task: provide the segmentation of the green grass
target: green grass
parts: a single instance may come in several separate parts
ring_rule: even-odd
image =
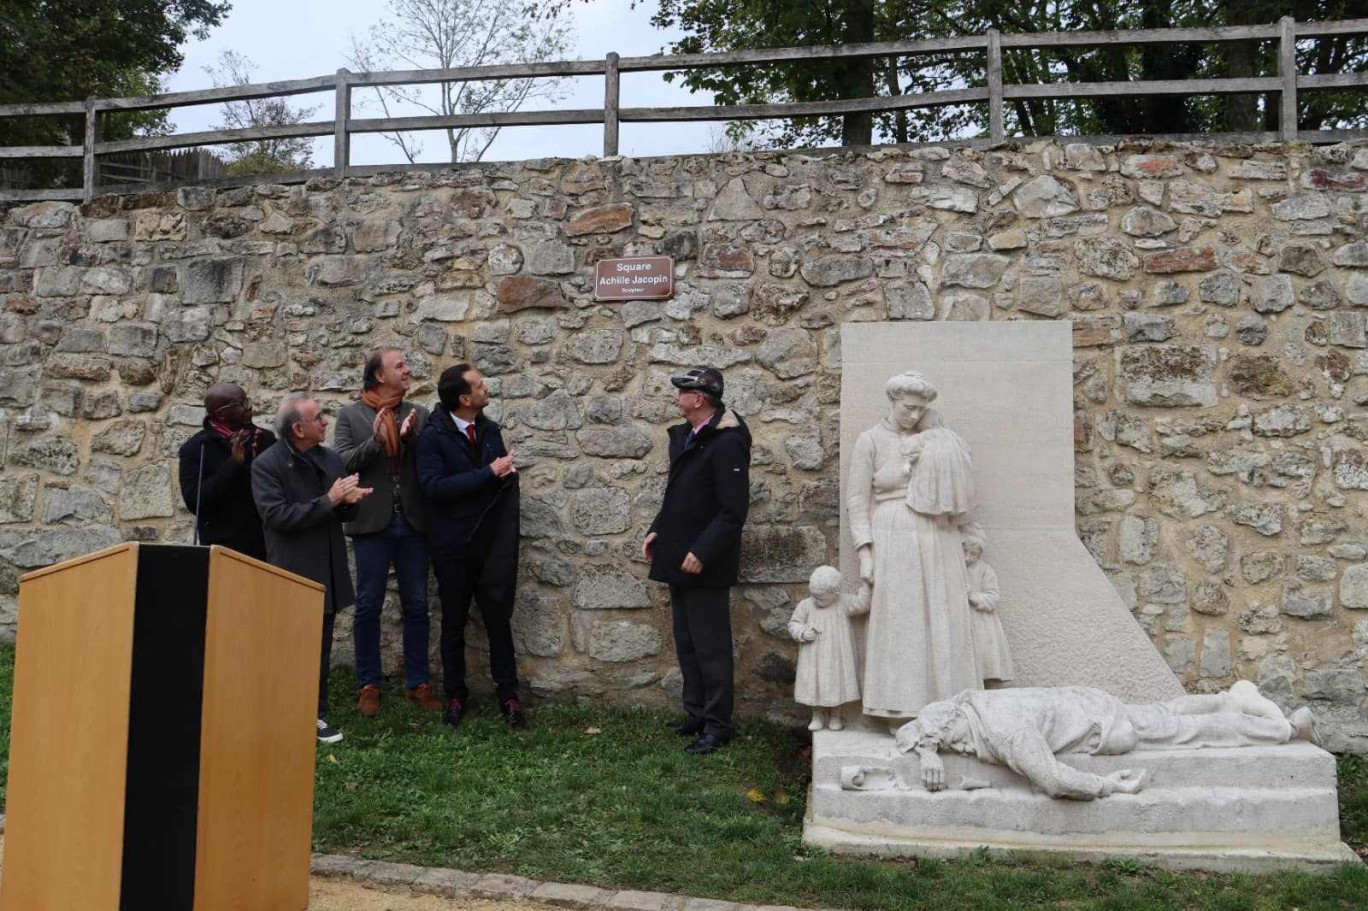
[[[1346,754],[1338,757],[1338,777],[1342,834],[1345,841],[1355,848],[1361,856],[1368,855],[1368,756]]]
[[[318,851],[621,888],[667,891],[746,902],[869,909],[1066,907],[1077,908],[1345,909],[1368,906],[1368,870],[1347,865],[1329,875],[1283,874],[1265,877],[1169,873],[1123,861],[1100,865],[989,860],[877,862],[840,859],[800,845],[809,765],[806,731],[749,720],[733,746],[709,757],[685,756],[682,741],[667,730],[670,715],[654,711],[557,704],[532,706],[530,727],[521,733],[507,730],[486,699],[457,731],[391,697],[379,717],[365,720],[354,713],[351,676],[336,674],[331,721],[347,734],[343,744],[319,749],[314,838]],[[1368,761],[1346,756],[1341,763],[1346,838],[1368,842]]]
[[[531,706],[531,727],[518,733],[505,728],[488,699],[479,701],[461,729],[444,728],[437,713],[422,713],[400,700],[398,683],[390,680],[385,710],[374,720],[356,715],[352,674],[338,671],[332,678],[332,722],[347,735],[342,744],[318,747],[314,850],[477,871],[499,871],[548,880],[671,892],[756,903],[865,909],[961,908],[1176,909],[1347,909],[1368,907],[1368,869],[1347,865],[1327,875],[1285,874],[1263,877],[1165,872],[1122,861],[1097,865],[993,860],[981,855],[958,861],[875,862],[840,859],[800,845],[809,766],[806,731],[748,720],[737,743],[712,757],[689,757],[667,727],[669,715],[653,711],[541,703]],[[1340,757],[1342,816],[1346,841],[1368,844],[1368,757]],[[0,645],[0,746],[7,757],[13,648]]]

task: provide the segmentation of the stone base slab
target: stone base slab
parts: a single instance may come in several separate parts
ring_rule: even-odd
[[[1120,857],[1177,869],[1264,871],[1287,868],[1315,869],[1358,859],[1340,840],[1334,756],[1308,743],[1237,749],[1136,752],[1123,756],[1069,755],[1064,762],[1099,775],[1129,767],[1148,771],[1148,786],[1136,795],[1119,794],[1093,801],[1053,800],[1008,769],[958,755],[945,755],[946,782],[952,786],[965,777],[989,783],[986,789],[927,792],[921,785],[917,757],[897,754],[889,734],[869,730],[817,731],[813,743],[813,780],[803,840],[839,853],[879,856],[957,857],[976,850],[1048,854],[1089,861]],[[850,788],[853,770],[860,768],[878,770],[865,781],[892,778],[891,786],[866,790]]]
[[[1042,837],[1022,838],[1019,832],[1003,840],[994,840],[986,829],[967,834],[960,838],[947,837],[945,830],[916,831],[912,830],[862,832],[813,823],[810,813],[804,825],[803,842],[842,855],[885,858],[907,858],[912,857],[954,859],[986,852],[989,856],[1021,860],[1036,857],[1060,858],[1081,862],[1099,862],[1112,859],[1131,859],[1145,865],[1177,870],[1260,873],[1291,869],[1325,873],[1340,864],[1361,862],[1351,849],[1342,843],[1290,843],[1260,846],[1222,846],[1147,845],[1134,842],[1101,845],[1093,835],[1069,840]]]

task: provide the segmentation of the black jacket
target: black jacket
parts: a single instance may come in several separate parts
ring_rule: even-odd
[[[429,550],[435,559],[475,557],[483,560],[482,577],[489,582],[511,583],[517,575],[519,532],[519,489],[517,473],[498,478],[489,466],[496,459],[508,454],[498,425],[480,414],[475,421],[477,446],[473,448],[448,411],[440,405],[433,410],[417,442],[418,479],[426,501]]]
[[[649,531],[656,532],[650,579],[686,587],[727,587],[738,582],[741,536],[749,505],[749,472],[751,436],[747,426],[734,411],[717,412],[690,442],[691,425],[685,422],[668,429],[670,468],[663,504]],[[694,575],[683,572],[680,566],[691,551],[703,565],[702,573]]]
[[[357,504],[334,507],[326,495],[334,481],[345,474],[342,459],[333,450],[321,445],[301,453],[289,442],[281,442],[257,457],[252,466],[252,492],[264,526],[268,560],[271,564],[322,584],[326,587],[325,611],[333,612],[354,604],[355,596],[341,524],[352,519],[358,508]]]
[[[206,545],[218,544],[263,561],[267,554],[261,519],[253,499],[251,484],[251,466],[254,458],[249,454],[243,465],[232,459],[230,440],[212,428],[206,417],[203,429],[188,440],[179,450],[179,481],[184,503],[192,513],[196,511],[198,498],[200,543]],[[258,457],[276,442],[273,432],[259,428],[262,438]],[[201,484],[201,451],[203,459]]]

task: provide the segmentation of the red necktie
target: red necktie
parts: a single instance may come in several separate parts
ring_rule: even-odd
[[[467,436],[472,447],[476,447],[476,432],[473,423],[471,423],[466,425]]]

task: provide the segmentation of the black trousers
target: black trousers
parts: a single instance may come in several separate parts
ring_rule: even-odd
[[[465,632],[472,598],[478,607],[487,632],[492,676],[499,701],[519,698],[519,686],[511,625],[516,580],[494,583],[482,579],[483,560],[478,557],[454,558],[434,554],[433,563],[442,609],[440,645],[445,696],[465,702],[468,697],[465,660]]]
[[[318,719],[325,719],[328,706],[328,678],[336,614],[332,611],[326,611],[323,617],[318,707]]]
[[[730,588],[688,588],[670,585],[675,645],[683,681],[683,706],[691,720],[702,719],[705,733],[727,738],[733,736],[734,666],[729,606]]]

